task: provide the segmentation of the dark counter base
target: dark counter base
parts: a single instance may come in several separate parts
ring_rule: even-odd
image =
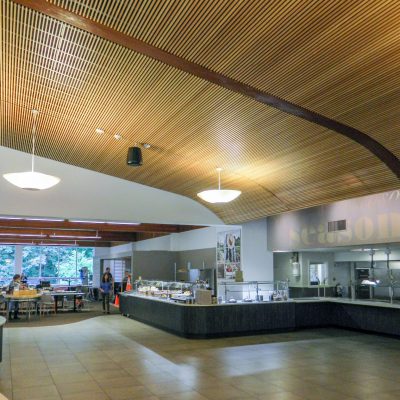
[[[296,303],[296,328],[323,327],[330,326],[360,331],[364,331],[389,335],[394,336],[400,336],[400,309],[366,305],[361,305],[327,302],[313,303]]]
[[[208,306],[181,306],[171,303],[153,300],[148,298],[122,295],[120,299],[120,313],[136,320],[177,335],[188,338],[204,338],[238,336],[266,333],[292,331],[305,328],[334,327],[384,334],[395,336],[400,336],[400,309],[320,301],[299,303],[289,302],[262,304],[247,304]]]
[[[293,330],[295,318],[295,303],[260,304],[220,305],[215,307],[205,306],[183,306],[144,298],[121,295],[120,300],[120,312],[124,315],[139,321],[184,337],[191,338],[223,337],[261,333]]]
[[[164,331],[184,338],[191,339],[204,339],[221,338],[228,337],[247,336],[272,333],[280,333],[294,331],[296,330],[294,328],[276,329],[269,329],[253,331],[231,332],[225,332],[202,334],[186,333],[175,330],[169,329],[164,327],[159,324],[145,320],[140,319],[130,315],[122,314],[126,317]]]

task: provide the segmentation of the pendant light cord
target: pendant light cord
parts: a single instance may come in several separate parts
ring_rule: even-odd
[[[221,174],[222,168],[217,168],[218,176],[218,190],[221,190]]]
[[[34,109],[32,110],[33,118],[32,137],[32,172],[34,172],[34,162],[35,148],[35,144],[36,126],[36,121],[38,113],[38,111]]]

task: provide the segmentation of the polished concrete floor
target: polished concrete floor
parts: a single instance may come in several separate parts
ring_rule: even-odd
[[[399,364],[400,360],[400,340],[333,329],[313,330],[289,333],[236,338],[205,340],[189,340],[180,338],[117,315],[106,315],[68,325],[24,328],[10,327],[5,329],[4,355],[0,370],[0,391],[11,400],[36,399],[89,400],[118,399],[165,400],[226,400],[230,399],[301,400],[351,400],[400,400]]]

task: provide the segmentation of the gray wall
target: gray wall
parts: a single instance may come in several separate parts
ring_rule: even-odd
[[[268,249],[273,250],[285,250],[289,251],[352,245],[359,245],[375,243],[387,243],[400,241],[400,190],[389,192],[342,201],[326,205],[269,217],[267,221],[268,237]],[[327,233],[327,226],[329,221],[341,220],[346,219],[348,224],[347,231]]]
[[[178,262],[178,256],[177,252],[165,251],[134,251],[132,260],[133,268],[133,280],[137,280],[140,275],[144,279],[153,280],[151,279],[173,281],[174,279],[175,269],[174,265]]]
[[[186,268],[189,261],[192,269],[201,268],[205,265],[205,268],[214,268],[216,261],[216,248],[211,248],[209,249],[204,249],[181,251],[158,251],[154,250],[150,251],[133,251],[132,266],[133,264],[133,279],[136,280],[140,276],[144,279],[167,280],[171,281],[175,280],[175,262],[178,270],[183,267]]]
[[[285,280],[289,279],[290,283],[290,286],[298,286],[298,287],[302,286],[301,277],[294,277],[292,272],[293,270],[291,261],[292,253],[273,253],[274,277],[275,281],[281,280]]]
[[[177,252],[178,254],[178,265],[177,263],[178,268],[187,267],[189,261],[192,269],[211,268],[216,268],[216,248],[209,248],[207,249],[189,250]]]

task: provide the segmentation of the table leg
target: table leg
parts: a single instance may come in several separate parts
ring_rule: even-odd
[[[55,295],[54,297],[55,301],[55,314],[57,314],[58,310],[58,296]]]
[[[73,307],[73,311],[76,312],[76,295],[74,295],[73,298],[73,303],[74,301]]]

